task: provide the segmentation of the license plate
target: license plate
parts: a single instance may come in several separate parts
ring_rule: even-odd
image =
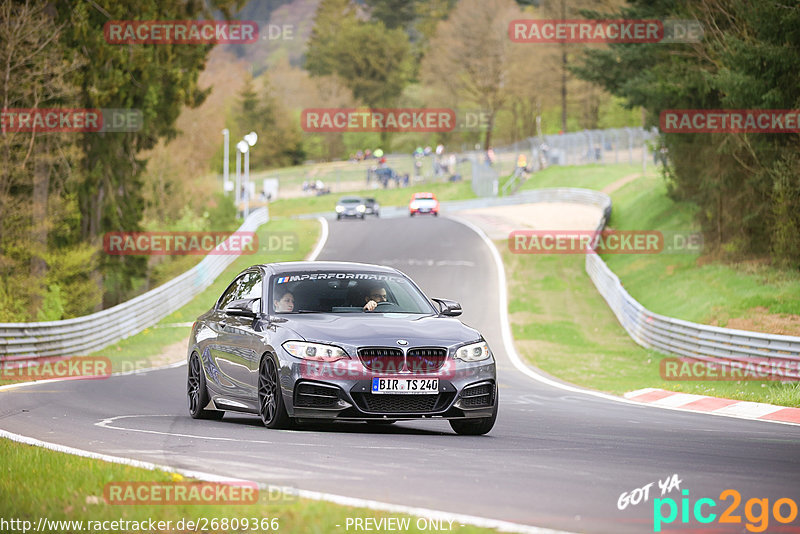
[[[421,378],[379,378],[375,377],[372,382],[372,393],[377,394],[438,394],[439,390],[438,378],[429,379]]]

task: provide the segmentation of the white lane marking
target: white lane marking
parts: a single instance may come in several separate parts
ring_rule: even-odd
[[[316,217],[321,226],[321,234],[316,246],[306,259],[306,261],[315,261],[325,245],[327,241],[329,233],[329,227],[328,223],[326,219],[322,217]]]
[[[477,234],[487,246],[494,260],[498,276],[499,310],[503,341],[506,352],[514,366],[525,375],[533,379],[556,388],[592,396],[615,402],[622,403],[645,408],[649,407],[670,410],[709,415],[775,423],[793,426],[800,426],[800,424],[791,422],[760,419],[746,414],[733,414],[716,412],[704,412],[680,407],[662,406],[656,404],[639,402],[592,390],[582,388],[561,383],[538,373],[523,362],[515,348],[508,315],[506,278],[504,265],[501,257],[496,247],[483,230],[469,221],[456,216],[449,215],[447,218],[464,225]]]
[[[780,407],[776,408],[774,405],[752,402],[740,402],[735,404],[734,404],[717,409],[715,413],[740,415],[745,417],[760,418],[773,413],[784,408]]]
[[[262,444],[276,444],[276,442],[263,440],[241,439],[202,435],[186,434],[174,432],[166,432],[155,430],[149,430],[132,428],[117,426],[113,426],[117,420],[136,418],[167,417],[174,417],[174,416],[163,414],[156,414],[152,415],[129,415],[112,417],[94,423],[94,426],[114,430],[119,430],[127,432],[136,432],[150,434],[179,437],[184,437],[204,440],[219,441],[246,442]],[[310,446],[325,446],[323,445],[307,445]]]
[[[663,398],[653,402],[655,404],[661,406],[673,406],[671,407],[681,406],[706,397],[700,395],[684,393],[678,393],[678,394]]]
[[[249,439],[240,439],[224,437],[216,437],[204,435],[198,435],[142,429],[117,425],[116,422],[123,419],[165,417],[175,417],[174,415],[166,414],[154,414],[144,415],[127,415],[108,418],[94,423],[94,426],[113,430],[170,436],[194,438],[204,440],[241,442],[265,444],[280,444],[293,446],[320,447],[329,448],[329,444],[315,444],[299,442],[279,442]],[[349,445],[348,448],[357,449],[392,450],[419,450],[415,447],[380,446],[358,445]],[[275,430],[271,432],[280,432],[288,434],[307,434],[307,431]]]
[[[518,532],[533,534],[573,534],[573,533],[542,528],[500,520],[395,504],[334,494],[289,488],[283,486],[258,483],[259,488],[265,490],[282,491],[301,498],[330,502],[335,504],[437,519],[488,528],[493,528],[502,532]],[[58,452],[150,470],[158,470],[170,473],[177,473],[189,478],[218,483],[252,483],[252,481],[230,477],[226,477],[204,472],[173,467],[121,457],[107,455],[47,442],[13,433],[0,429],[0,437],[21,443],[40,447]]]

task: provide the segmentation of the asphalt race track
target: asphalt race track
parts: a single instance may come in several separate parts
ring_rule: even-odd
[[[429,296],[457,299],[464,308],[463,322],[482,330],[497,358],[501,401],[498,422],[490,434],[480,437],[458,437],[444,421],[417,421],[376,428],[361,424],[337,424],[291,431],[269,431],[255,417],[227,415],[222,422],[194,421],[188,416],[185,397],[186,367],[99,380],[66,381],[0,391],[0,428],[29,437],[86,450],[267,483],[578,532],[653,532],[653,500],[662,496],[657,482],[677,474],[682,483],[666,495],[680,504],[680,490],[689,490],[689,503],[708,497],[717,502],[717,516],[732,502],[720,500],[720,492],[731,487],[743,497],[734,514],[742,517],[742,524],[697,523],[689,513],[690,523],[681,524],[681,515],[664,531],[745,532],[744,502],[751,498],[769,498],[770,510],[775,499],[790,498],[800,503],[800,427],[640,406],[561,389],[529,378],[512,365],[502,343],[496,271],[492,256],[481,238],[466,226],[446,218],[404,218],[331,221],[329,240],[318,259],[360,261],[391,265],[410,275]],[[649,501],[617,510],[619,495],[650,484]],[[770,516],[768,532],[800,532],[800,519],[783,526]]]

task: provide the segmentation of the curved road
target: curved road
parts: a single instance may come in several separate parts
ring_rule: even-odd
[[[729,505],[718,498],[728,487],[740,491],[743,503],[752,498],[791,498],[800,504],[800,427],[659,409],[620,402],[562,389],[531,379],[514,367],[505,352],[498,315],[497,274],[492,256],[482,238],[465,226],[443,217],[331,222],[330,237],[319,259],[373,262],[395,266],[412,277],[429,296],[457,299],[464,309],[463,321],[482,330],[498,359],[501,407],[496,427],[485,437],[458,437],[444,421],[415,421],[375,429],[362,424],[325,425],[290,431],[268,431],[255,417],[228,415],[220,422],[190,420],[185,405],[185,367],[91,381],[66,381],[0,391],[0,429],[85,450],[267,483],[578,532],[653,532],[653,498],[662,497],[657,482],[678,473],[681,490],[689,490],[690,504],[703,497],[718,501],[717,516]],[[701,524],[693,520],[683,525],[680,516],[664,530],[745,532],[744,504],[740,504],[735,515],[742,516],[743,524]],[[617,510],[619,495],[654,482],[647,502]],[[800,520],[782,526],[771,516],[767,532],[800,532]],[[667,495],[680,504],[680,490],[674,489]]]

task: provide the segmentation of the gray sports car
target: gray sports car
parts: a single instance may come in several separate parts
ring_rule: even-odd
[[[495,360],[489,347],[479,332],[454,318],[462,313],[458,303],[444,299],[428,299],[412,280],[396,269],[375,265],[338,262],[290,262],[251,266],[237,276],[210,310],[199,317],[192,329],[188,350],[188,403],[192,418],[221,419],[225,411],[258,414],[268,428],[282,428],[310,420],[354,420],[386,424],[401,420],[433,418],[447,419],[455,433],[473,435],[489,433],[495,422],[498,406]]]

